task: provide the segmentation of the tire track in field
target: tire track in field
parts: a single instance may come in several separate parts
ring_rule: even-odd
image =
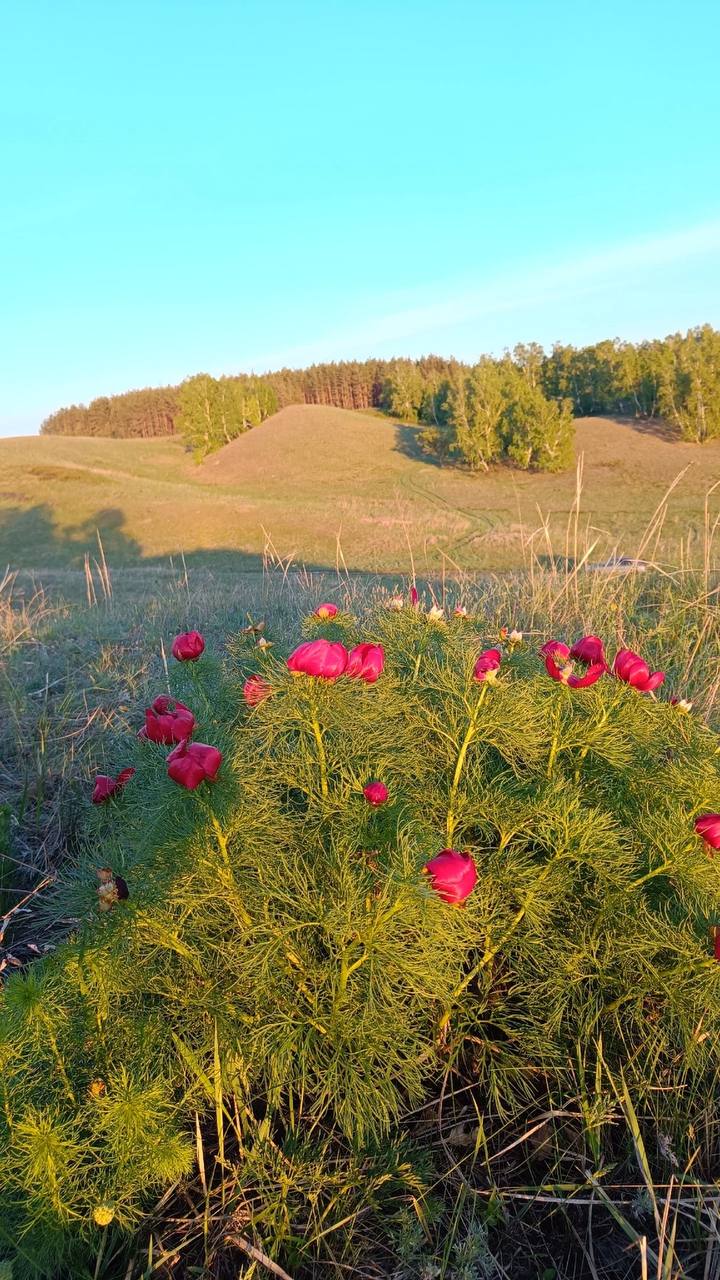
[[[452,551],[458,550],[477,540],[481,540],[503,523],[501,515],[494,512],[473,512],[452,502],[433,490],[426,488],[414,479],[409,479],[408,483],[410,488],[428,499],[439,509],[464,516],[472,526],[470,530],[454,539],[449,546]]]

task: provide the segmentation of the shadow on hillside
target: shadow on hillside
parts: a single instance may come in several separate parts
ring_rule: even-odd
[[[183,568],[247,574],[267,572],[268,567],[282,574],[283,563],[268,564],[262,555],[231,548],[183,549],[180,545],[174,552],[145,556],[140,544],[125,531],[125,514],[118,508],[103,508],[76,525],[63,528],[56,527],[50,506],[41,504],[30,508],[7,508],[0,511],[0,565],[29,571],[62,570],[83,571],[88,556],[90,570],[96,574],[104,556],[111,571],[125,569],[183,573]],[[303,562],[302,568],[310,572],[336,573],[336,565]]]
[[[640,434],[654,437],[668,443],[680,443],[683,438],[679,428],[665,420],[657,418],[641,418],[616,415],[607,415],[606,420],[628,427]]]
[[[394,451],[413,460],[435,468],[439,468],[445,465],[440,459],[424,449],[418,435],[422,428],[407,424],[396,424],[396,436]]]
[[[678,443],[683,441],[682,434],[678,428],[665,420],[657,418],[644,419],[628,416],[599,414],[586,417],[583,421],[590,423],[596,421],[601,431],[600,421],[612,422],[630,429],[640,434],[653,437],[667,443]],[[394,451],[400,453],[404,456],[431,467],[448,469],[448,459],[442,459],[425,450],[419,437],[423,428],[409,424],[397,423]],[[512,467],[513,464],[506,459],[501,459],[496,465]],[[458,459],[456,465],[458,469],[466,470]]]
[[[31,563],[49,567],[83,568],[86,554],[101,561],[103,552],[109,562],[135,562],[142,557],[140,545],[124,531],[125,518],[123,512],[116,508],[100,509],[92,516],[76,525],[61,529],[56,526],[51,508],[46,503],[27,508],[7,508],[0,511],[0,561],[12,565]]]

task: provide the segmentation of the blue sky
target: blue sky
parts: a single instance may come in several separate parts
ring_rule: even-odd
[[[322,360],[435,351],[467,358],[527,340],[587,342],[612,334],[637,339],[720,319],[719,12],[713,0],[572,3],[553,0],[158,0],[26,1],[4,7],[0,45],[0,434],[31,432],[54,407],[137,386],[174,382],[200,370],[221,373]]]

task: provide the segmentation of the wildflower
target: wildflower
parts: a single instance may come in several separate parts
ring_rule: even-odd
[[[709,927],[709,932],[710,938],[713,943],[713,947],[714,957],[716,961],[720,961],[720,925],[715,924]]]
[[[508,638],[509,643],[513,648],[523,642],[523,632],[515,629],[510,631]]]
[[[333,603],[323,603],[316,608],[313,616],[322,621],[331,619],[337,615],[338,611],[338,607]]]
[[[492,648],[482,652],[476,661],[473,672],[473,677],[476,681],[481,682],[486,680],[493,685],[497,677],[497,672],[501,664],[502,656],[500,650],[496,648]]]
[[[205,642],[203,637],[198,631],[191,631],[176,636],[172,645],[172,654],[178,661],[197,661],[205,649]]]
[[[99,774],[95,780],[92,796],[92,804],[101,804],[108,800],[122,789],[130,778],[135,774],[135,768],[127,767],[119,772],[115,777]]]
[[[253,635],[255,634],[259,635],[264,631],[266,624],[264,618],[255,624],[250,615],[247,615],[249,625],[241,629],[241,634]]]
[[[692,711],[693,702],[684,698],[670,697],[670,705],[674,706],[681,712],[688,714]]]
[[[183,741],[177,745],[167,758],[167,773],[171,779],[187,790],[194,790],[204,781],[215,782],[223,759],[221,752],[214,747],[206,744]]]
[[[605,661],[590,663],[582,676],[575,675],[569,647],[563,643],[555,640],[551,640],[541,647],[540,652],[545,661],[546,670],[553,680],[565,684],[572,689],[592,686],[604,673],[607,669]]]
[[[696,834],[703,839],[708,847],[708,851],[720,849],[720,814],[709,813],[700,816],[695,820],[694,827]]]
[[[357,645],[349,654],[345,674],[350,677],[361,679],[368,683],[375,683],[384,669],[384,651],[381,645],[366,644]]]
[[[436,621],[442,620],[444,617],[444,610],[440,607],[434,604],[428,611],[427,615],[429,619]]]
[[[633,653],[632,649],[620,649],[616,655],[612,670],[619,680],[623,680],[641,693],[651,693],[660,686],[665,678],[665,671],[651,671],[647,664],[638,653]]]
[[[287,660],[287,668],[295,674],[303,674],[328,680],[335,680],[344,673],[348,664],[348,652],[340,642],[332,642],[321,638],[305,642],[296,648]]]
[[[96,1224],[101,1227],[106,1227],[111,1224],[115,1216],[115,1209],[107,1203],[103,1203],[96,1206],[93,1210],[93,1219]]]
[[[97,891],[98,899],[98,909],[103,912],[110,910],[118,901],[129,899],[129,890],[126,881],[121,876],[115,875],[110,866],[97,869],[96,873],[99,883]]]
[[[594,665],[598,663],[606,664],[603,643],[599,637],[592,635],[581,637],[569,650],[569,657],[588,665]]]
[[[262,676],[258,674],[253,674],[245,682],[243,686],[243,696],[245,701],[248,706],[256,706],[271,694],[272,690],[270,683]]]
[[[92,1081],[88,1087],[88,1094],[92,1099],[97,1100],[105,1096],[107,1092],[107,1087],[105,1083],[102,1079],[98,1078]]]
[[[363,788],[363,794],[369,805],[373,807],[378,807],[384,804],[388,800],[389,792],[385,784],[380,781],[372,781]]]
[[[419,600],[419,595],[417,589],[415,585],[410,588],[410,602],[412,607],[416,609],[418,608]]]
[[[456,605],[453,612],[455,617],[464,618],[468,617],[468,611],[464,606],[460,605]]]
[[[195,716],[184,704],[165,695],[160,695],[145,712],[145,725],[138,736],[142,738],[146,738],[153,742],[168,745],[185,740],[191,736],[195,726]]]
[[[393,611],[400,611],[404,608],[405,602],[403,596],[395,593],[388,601],[386,606]]]
[[[444,849],[427,863],[422,871],[431,878],[431,886],[443,901],[458,906],[465,902],[475,886],[477,879],[477,872],[473,859],[468,853],[450,849]]]

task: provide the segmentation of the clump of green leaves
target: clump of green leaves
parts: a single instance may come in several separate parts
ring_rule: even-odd
[[[397,1142],[402,1118],[456,1069],[469,1079],[477,1111],[506,1116],[535,1104],[567,1105],[578,1044],[588,1047],[582,1073],[603,1072],[641,1102],[650,1098],[658,1128],[683,1157],[715,1080],[720,1011],[720,969],[707,943],[708,926],[720,921],[719,871],[692,830],[697,812],[720,809],[718,738],[687,714],[605,677],[590,689],[572,690],[552,682],[528,646],[513,645],[493,686],[472,678],[476,654],[490,641],[480,618],[443,619],[379,603],[361,619],[342,613],[330,622],[307,621],[306,634],[383,644],[387,663],[378,683],[292,676],[275,647],[257,648],[252,631],[231,642],[226,660],[174,666],[173,690],[198,716],[197,737],[221,748],[225,758],[219,781],[187,793],[166,777],[165,749],[147,742],[123,742],[116,765],[134,763],[137,773],[118,797],[88,816],[87,846],[56,894],[55,911],[77,922],[72,937],[26,974],[9,980],[0,1005],[0,1139],[5,1153],[0,1241],[20,1276],[75,1274],[108,1236],[120,1240],[135,1228],[154,1195],[190,1173],[202,1116],[213,1114],[223,1163],[222,1133],[233,1124],[236,1166],[254,1186],[286,1180],[290,1159],[333,1169],[342,1149],[358,1162],[382,1138]],[[447,844],[473,854],[478,884],[462,910],[443,903],[421,870]],[[95,871],[100,862],[128,882],[130,897],[99,914]],[[243,701],[243,682],[255,672],[269,681],[271,695],[251,708]],[[586,1141],[595,1162],[603,1157],[592,1101],[585,1106]],[[385,782],[390,799],[376,810],[362,795],[370,778]]]

